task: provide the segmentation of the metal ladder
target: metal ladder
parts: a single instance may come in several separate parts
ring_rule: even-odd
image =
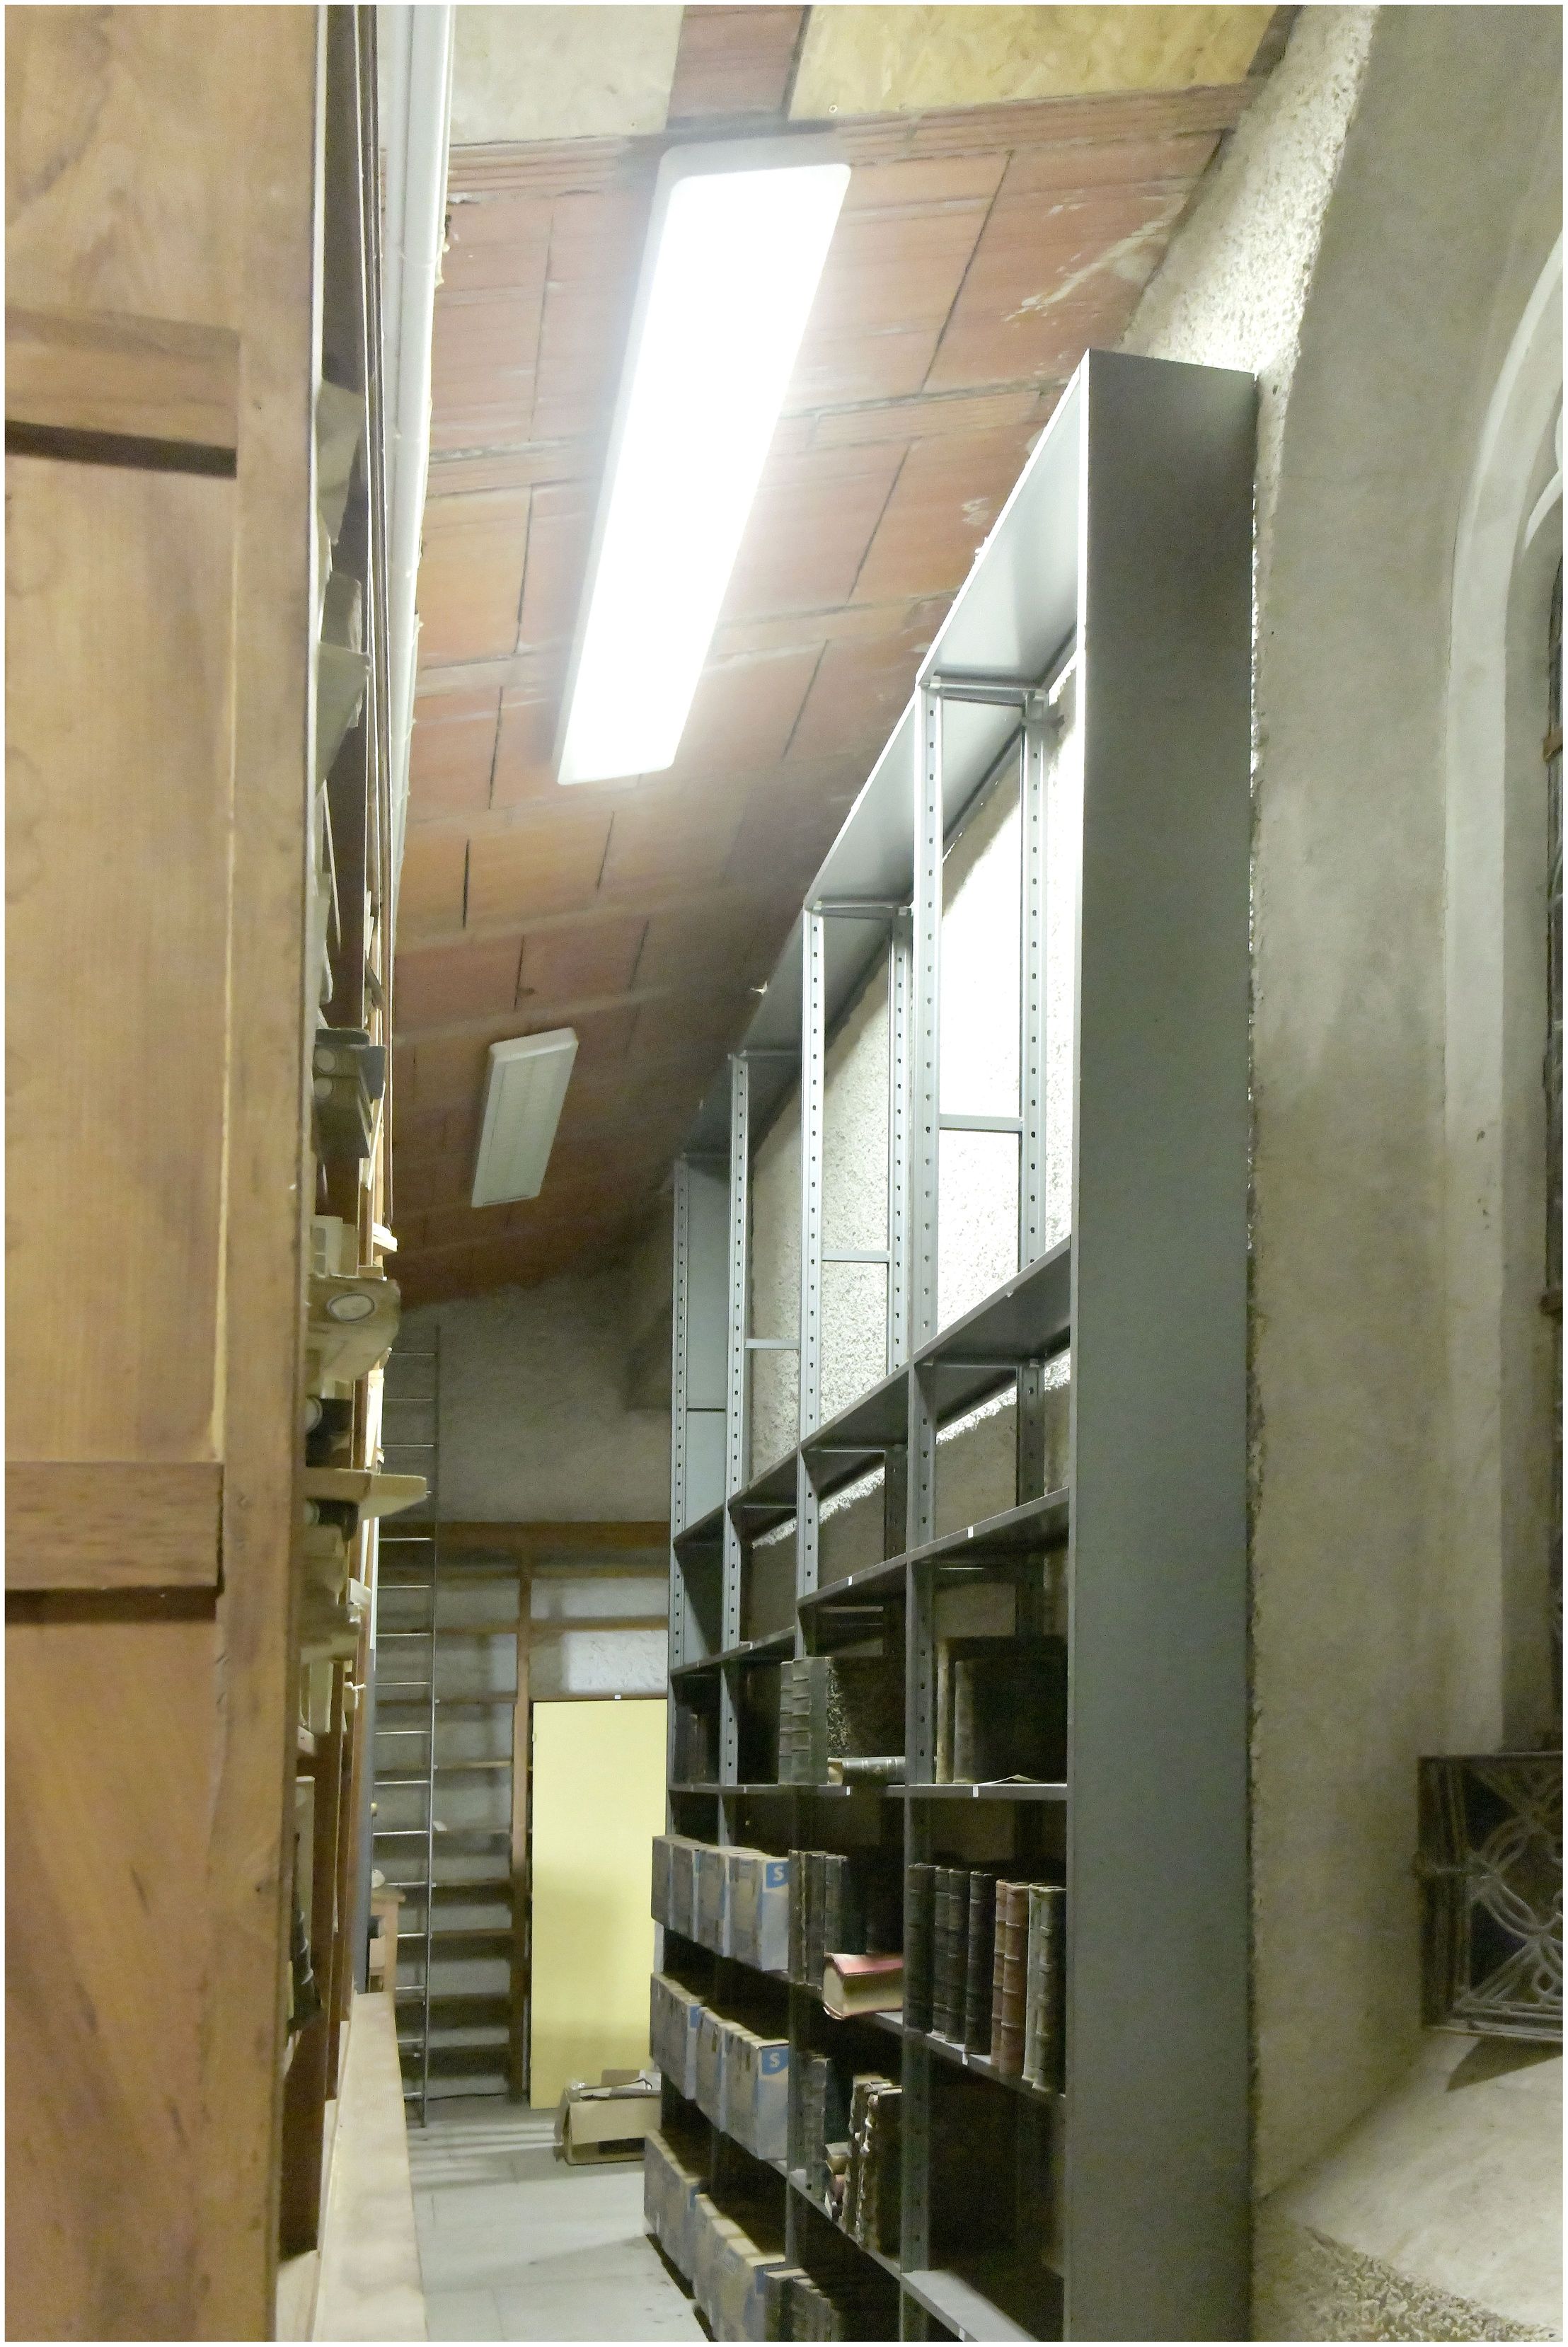
[[[388,1883],[422,1901],[423,1924],[419,1980],[396,1985],[396,2034],[403,2065],[405,2102],[422,2126],[426,2123],[430,2069],[432,1937],[434,1918],[436,1624],[440,1559],[439,1522],[440,1338],[436,1329],[426,1348],[395,1348],[386,1362],[384,1405],[396,1411],[396,1440],[383,1439],[383,1452],[389,1471],[423,1473],[428,1481],[430,1521],[398,1517],[380,1536],[375,1662],[374,1785],[376,1793],[418,1789],[424,1797],[423,1823],[409,1827],[373,1826],[373,1853],[387,1873]],[[381,1600],[393,1591],[421,1593],[426,1600],[423,1623],[389,1630],[380,1624]],[[386,1748],[418,1737],[424,1740],[424,1769],[411,1774]],[[422,1714],[422,1725],[383,1725],[384,1711],[400,1723],[411,1712]],[[411,1419],[418,1433],[404,1432]]]

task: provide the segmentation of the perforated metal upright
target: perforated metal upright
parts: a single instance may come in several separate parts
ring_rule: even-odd
[[[922,666],[912,701],[816,878],[764,998],[678,1174],[672,1664],[717,1673],[723,1732],[716,1832],[743,1835],[750,1796],[733,1774],[751,1523],[795,1509],[795,1655],[838,1584],[822,1583],[821,1500],[882,1461],[885,1562],[852,1577],[874,1603],[903,1606],[906,1704],[903,1850],[917,1860],[939,1847],[935,1708],[935,1586],[960,1553],[1049,1564],[1019,1577],[1015,1635],[1031,1634],[1064,1601],[1070,1689],[1065,1781],[963,1785],[966,1795],[1063,1822],[1068,1922],[1065,2094],[1025,2090],[958,2053],[1006,2116],[1019,2184],[1018,2232],[1055,2279],[1031,2297],[1033,2331],[933,2256],[934,2086],[954,2045],[902,2028],[903,2218],[899,2257],[873,2259],[897,2283],[903,2337],[1239,2340],[1248,2332],[1245,1419],[1251,546],[1254,384],[1241,374],[1091,352],[1069,387]],[[1016,773],[1020,795],[1019,970],[1017,1106],[1010,1115],[944,1110],[939,1059],[944,856],[993,781]],[[747,1442],[748,1367],[760,1343],[749,1328],[750,1163],[760,1123],[751,1073],[787,1047],[799,1070],[801,1211],[798,1440],[792,1458],[753,1463]],[[829,1045],[884,952],[888,986],[886,1246],[835,1249],[824,1228]],[[974,1309],[941,1326],[942,1134],[1012,1134],[1017,1145],[1017,1274]],[[968,1408],[1009,1387],[1018,1405],[1014,1508],[938,1538],[938,1433]],[[692,1199],[723,1194],[725,1456],[699,1499],[693,1477]],[[839,1262],[886,1266],[886,1377],[823,1423],[824,1269]],[[1083,767],[1076,907],[1050,931],[1052,697],[1071,664]],[[1071,975],[1071,1234],[1054,1238],[1047,1052],[1050,952]],[[1049,1388],[1071,1351],[1066,1488],[1050,1492]],[[783,2179],[788,2254],[813,2256],[803,2179]],[[719,1572],[711,1642],[693,1634],[692,1576]],[[777,1788],[803,1848],[821,1792]],[[791,1990],[792,2033],[809,2012]]]

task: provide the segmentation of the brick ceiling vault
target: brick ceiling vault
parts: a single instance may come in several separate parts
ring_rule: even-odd
[[[835,9],[815,49],[807,10],[718,8],[461,10],[447,249],[435,324],[432,454],[419,592],[422,634],[395,982],[394,1173],[401,1280],[409,1303],[524,1283],[610,1256],[642,1227],[700,1099],[742,1030],[810,879],[909,692],[918,661],[1084,349],[1114,343],[1212,159],[1279,51],[1291,11],[1245,9]],[[562,792],[550,770],[559,709],[656,167],[668,144],[776,127],[805,84],[807,105],[831,108],[835,86],[877,112],[827,115],[854,169],[839,226],[676,764],[662,775]],[[650,129],[458,141],[495,114],[464,103],[463,51],[529,21],[574,36],[573,21],[635,21],[624,90],[600,88],[559,61],[569,128],[611,115]],[[544,1188],[538,1201],[474,1211],[468,1204],[489,1045],[561,1024],[575,1028],[580,1050]],[[1018,20],[1112,21],[1117,53],[1017,55]],[[906,103],[900,76],[917,98],[929,82],[989,101],[925,109]],[[1129,62],[1123,35],[1140,18],[1160,36]],[[897,19],[917,20],[922,41],[890,49]],[[941,53],[944,20],[961,20],[963,52]],[[1079,94],[994,97],[1042,85]],[[1234,77],[1195,81],[1219,56]]]

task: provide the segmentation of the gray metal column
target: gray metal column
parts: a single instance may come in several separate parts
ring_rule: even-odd
[[[823,1275],[823,1204],[825,1095],[825,923],[822,912],[809,906],[802,914],[802,1010],[800,1074],[800,1151],[799,1177],[801,1225],[797,1401],[799,1442],[803,1443],[820,1423]],[[804,1457],[796,1455],[796,1594],[815,1591],[818,1579],[818,1497]]]
[[[1020,1121],[1019,1265],[1021,1271],[1043,1251],[1046,1189],[1045,1069],[1046,1043],[1046,809],[1045,763],[1050,727],[1043,694],[1030,694],[1026,701],[1020,746]]]
[[[671,1542],[687,1522],[688,1433],[688,1326],[690,1311],[690,1205],[691,1173],[687,1159],[680,1158],[673,1167],[673,1288],[671,1323],[671,1446],[670,1516]],[[683,1579],[671,1544],[670,1562],[669,1666],[672,1671],[687,1661],[687,1614]],[[669,1775],[673,1775],[671,1749]]]
[[[727,1651],[740,1643],[742,1612],[742,1551],[739,1532],[729,1503],[744,1485],[748,1474],[749,1332],[749,1191],[750,1153],[749,1069],[743,1054],[731,1057],[731,1100],[728,1252],[728,1354],[726,1392],[726,1443],[720,1645]],[[738,1727],[733,1674],[720,1674],[720,1782],[734,1783],[738,1760]]]
[[[912,985],[911,915],[901,911],[893,920],[888,945],[888,1105],[887,1241],[888,1259],[886,1367],[890,1372],[907,1358],[909,1347],[909,1058]]]
[[[1251,559],[1255,389],[1248,376],[1092,352],[1086,364],[1086,482],[1080,635],[1084,774],[1073,1210],[1072,1529],[1068,1933],[1069,2071],[1064,2195],[1068,2337],[1115,2341],[1241,2340],[1249,2328],[1246,1439]]]
[[[919,693],[914,773],[914,859],[911,914],[912,1096],[908,1120],[911,1241],[908,1271],[908,1344],[911,1357],[937,1333],[938,1307],[939,1088],[939,952],[942,904],[944,825],[941,768],[942,714],[939,695],[924,687]],[[909,1384],[906,1547],[915,1548],[934,1532],[936,1427],[925,1382],[912,1372]]]

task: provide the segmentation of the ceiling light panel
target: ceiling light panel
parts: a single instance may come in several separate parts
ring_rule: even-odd
[[[664,158],[567,692],[557,767],[561,784],[579,784],[663,771],[675,758],[847,186],[848,166],[824,157],[824,141],[800,140],[678,150]]]
[[[487,1095],[472,1195],[474,1207],[535,1198],[541,1188],[578,1047],[576,1033],[568,1028],[496,1043],[490,1047]]]

